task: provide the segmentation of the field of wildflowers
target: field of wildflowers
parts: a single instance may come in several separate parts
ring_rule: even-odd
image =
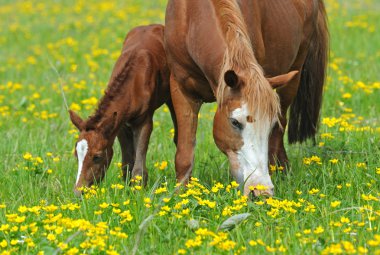
[[[120,153],[115,142],[116,155],[104,182],[98,186],[87,189],[81,201],[72,194],[78,165],[73,154],[76,130],[69,121],[66,105],[84,116],[91,114],[107,83],[113,65],[120,51],[125,34],[134,26],[163,22],[166,0],[147,1],[139,0],[112,1],[94,0],[40,1],[2,0],[0,4],[1,25],[0,30],[0,170],[0,254],[276,254],[380,254],[380,23],[380,6],[377,0],[326,0],[331,37],[331,54],[320,129],[315,147],[311,144],[287,146],[292,169],[288,175],[282,174],[281,169],[272,168],[276,193],[273,198],[250,201],[240,193],[238,186],[229,175],[227,159],[217,150],[212,138],[212,120],[216,105],[207,105],[201,110],[194,177],[187,189],[176,190],[174,170],[174,146],[172,142],[173,131],[168,109],[163,107],[157,111],[147,161],[150,177],[147,188],[126,186],[121,180]],[[227,227],[223,222],[235,214],[240,218]]]

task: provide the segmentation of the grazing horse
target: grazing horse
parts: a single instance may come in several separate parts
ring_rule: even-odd
[[[218,147],[229,159],[232,174],[242,186],[245,194],[262,195],[273,195],[274,188],[268,169],[269,163],[285,165],[288,161],[283,142],[284,131],[287,124],[287,111],[291,105],[288,134],[290,143],[301,142],[316,135],[326,67],[328,47],[328,34],[324,4],[321,0],[169,0],[166,13],[165,36],[165,48],[171,75],[171,94],[178,125],[178,141],[175,162],[177,179],[186,183],[193,169],[195,139],[199,111],[202,103],[217,101],[218,107],[214,118],[213,131],[214,139]]]
[[[152,131],[152,119],[154,111],[164,103],[168,104],[175,126],[175,118],[170,97],[169,83],[170,73],[167,65],[163,42],[164,30],[163,25],[149,25],[135,28],[128,33],[124,42],[122,51],[115,65],[104,96],[101,100],[95,113],[85,121],[72,111],[69,111],[72,123],[78,128],[80,132],[76,147],[75,153],[78,159],[78,172],[74,190],[77,195],[81,194],[79,188],[83,186],[89,186],[103,178],[113,156],[113,144],[117,135],[122,152],[122,161],[123,177],[132,176],[143,176],[144,186],[147,182],[146,157],[150,135]]]

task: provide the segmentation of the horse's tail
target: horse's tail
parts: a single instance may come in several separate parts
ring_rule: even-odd
[[[322,98],[323,88],[325,81],[329,47],[329,34],[327,26],[327,17],[323,0],[318,0],[319,8],[315,31],[311,37],[310,44],[305,62],[302,70],[299,87],[296,98],[292,104],[290,109],[288,133],[288,137],[289,143],[303,142],[309,138],[311,138],[315,141],[315,137],[318,127]]]

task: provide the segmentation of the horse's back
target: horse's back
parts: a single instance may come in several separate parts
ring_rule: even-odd
[[[307,41],[315,28],[318,10],[318,0],[238,0],[248,31],[256,58],[268,76],[273,76],[288,72],[292,67],[298,56],[307,51]],[[224,39],[220,32],[220,25],[213,9],[213,3],[209,0],[195,0],[191,1],[169,0],[166,19],[167,27],[165,33],[170,59],[176,63],[173,67],[173,72],[178,76],[185,69],[193,76],[202,77],[198,74],[204,74],[206,79],[212,87],[219,77],[211,74],[219,65],[225,50]]]
[[[112,80],[125,68],[130,68],[131,70],[129,79],[130,81],[128,87],[133,85],[134,89],[133,93],[139,98],[147,104],[141,108],[145,111],[149,108],[154,110],[170,99],[169,83],[170,73],[167,63],[164,47],[164,25],[155,25],[139,26],[134,28],[126,35],[121,53],[113,68],[110,85],[112,84]]]
[[[164,47],[164,25],[153,24],[155,25],[140,26],[133,28],[126,36],[123,45],[122,54],[132,55],[133,54],[150,55],[153,59],[156,65],[159,65],[162,69],[166,64],[166,59]]]
[[[317,0],[268,0],[264,1],[256,0],[240,0],[239,2],[244,18],[246,22],[253,48],[255,52],[255,56],[267,75],[273,76],[288,72],[293,65],[297,58],[302,52],[307,50],[308,39],[315,29],[314,25],[317,19],[318,5]]]

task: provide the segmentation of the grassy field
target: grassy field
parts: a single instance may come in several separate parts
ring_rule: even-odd
[[[88,191],[81,201],[73,195],[77,164],[73,151],[77,132],[70,122],[60,88],[64,91],[68,106],[84,117],[91,114],[106,85],[115,60],[118,56],[125,35],[133,26],[163,22],[166,0],[147,1],[139,0],[113,1],[12,1],[0,0],[0,158],[0,254],[262,254],[266,253],[287,254],[380,254],[380,23],[380,6],[377,0],[327,0],[331,41],[331,54],[320,129],[315,147],[311,144],[287,146],[292,170],[287,176],[278,171],[272,176],[276,189],[274,198],[249,201],[240,193],[229,173],[227,159],[217,150],[212,138],[212,120],[216,105],[205,105],[202,109],[198,133],[194,178],[188,189],[173,194],[175,184],[174,159],[175,148],[172,142],[172,126],[169,114],[165,106],[157,111],[147,161],[150,177],[147,188],[127,186],[121,181],[119,163],[121,159],[117,142],[114,147],[116,154],[104,182]],[[228,217],[249,212],[249,217],[230,230],[218,229]]]

